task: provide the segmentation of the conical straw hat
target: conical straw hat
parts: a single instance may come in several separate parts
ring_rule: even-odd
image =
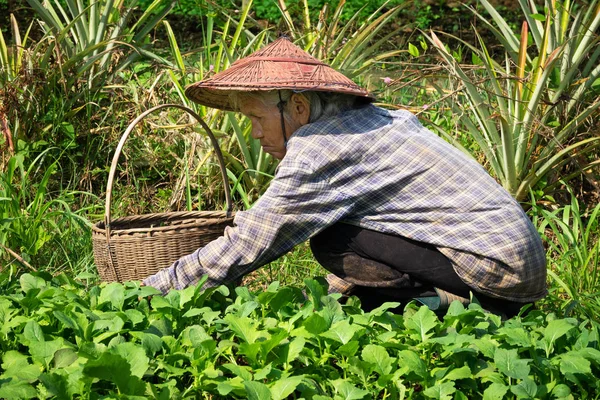
[[[205,80],[189,85],[185,92],[186,96],[193,101],[203,105],[226,110],[235,111],[235,107],[231,104],[229,95],[235,92],[266,91],[281,89],[286,89],[300,91],[304,90],[343,93],[365,98],[369,100],[374,99],[368,92],[343,75],[324,63],[313,57],[284,37],[282,37],[252,54],[233,63],[231,67]]]

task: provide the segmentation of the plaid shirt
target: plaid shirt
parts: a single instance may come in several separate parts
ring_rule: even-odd
[[[289,140],[286,155],[279,165],[270,187],[250,210],[236,213],[233,228],[227,228],[223,236],[145,280],[145,284],[166,292],[172,288],[180,289],[198,281],[203,274],[208,274],[207,287],[232,281],[279,257],[334,223],[342,222],[435,245],[453,264],[454,269],[464,282],[477,291],[496,297],[522,302],[538,300],[546,294],[545,253],[538,233],[518,203],[475,161],[422,126],[414,115],[406,111],[389,111],[371,105],[300,127]]]

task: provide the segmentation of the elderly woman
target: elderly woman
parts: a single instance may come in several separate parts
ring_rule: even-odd
[[[208,275],[207,286],[231,282],[290,251],[293,247],[309,239],[315,257],[329,272],[330,291],[353,292],[372,305],[391,299],[399,300],[438,294],[452,295],[467,298],[473,293],[483,306],[513,315],[524,304],[538,300],[546,294],[545,254],[538,234],[519,204],[476,162],[422,126],[414,115],[405,111],[388,111],[370,104],[373,100],[367,92],[342,75],[297,47],[284,37],[210,78],[187,87],[186,95],[195,102],[227,110],[240,111],[252,121],[252,137],[259,140],[264,150],[281,161],[269,188],[250,210],[236,213],[233,228],[228,228],[223,236],[143,281],[165,292],[172,288],[181,289]]]

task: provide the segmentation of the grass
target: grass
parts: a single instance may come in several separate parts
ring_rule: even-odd
[[[308,243],[303,243],[287,254],[247,275],[242,281],[242,285],[247,287],[252,291],[266,290],[269,285],[275,281],[279,281],[282,286],[290,286],[303,287],[305,279],[320,276],[325,276],[328,272],[316,260],[313,256]]]
[[[582,314],[596,320],[600,314],[600,302],[598,298],[600,294],[600,236],[598,228],[600,221],[600,204],[586,208],[575,196],[571,190],[571,203],[553,210],[548,210],[536,205],[533,207],[534,221],[548,248],[548,270],[550,282],[550,293],[543,306],[559,311],[561,315],[569,316]]]

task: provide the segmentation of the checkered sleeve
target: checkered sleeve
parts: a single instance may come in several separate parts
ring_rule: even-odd
[[[296,245],[303,242],[323,229],[341,219],[350,212],[353,205],[352,201],[340,191],[330,189],[328,180],[320,174],[314,173],[308,164],[287,160],[283,160],[269,188],[250,210],[237,213],[234,222],[234,227],[227,228],[223,236],[215,240],[192,254],[182,257],[171,266],[146,279],[143,284],[154,287],[165,293],[174,288],[181,289],[198,281],[205,274],[209,276],[205,287],[231,282],[286,253]]]

